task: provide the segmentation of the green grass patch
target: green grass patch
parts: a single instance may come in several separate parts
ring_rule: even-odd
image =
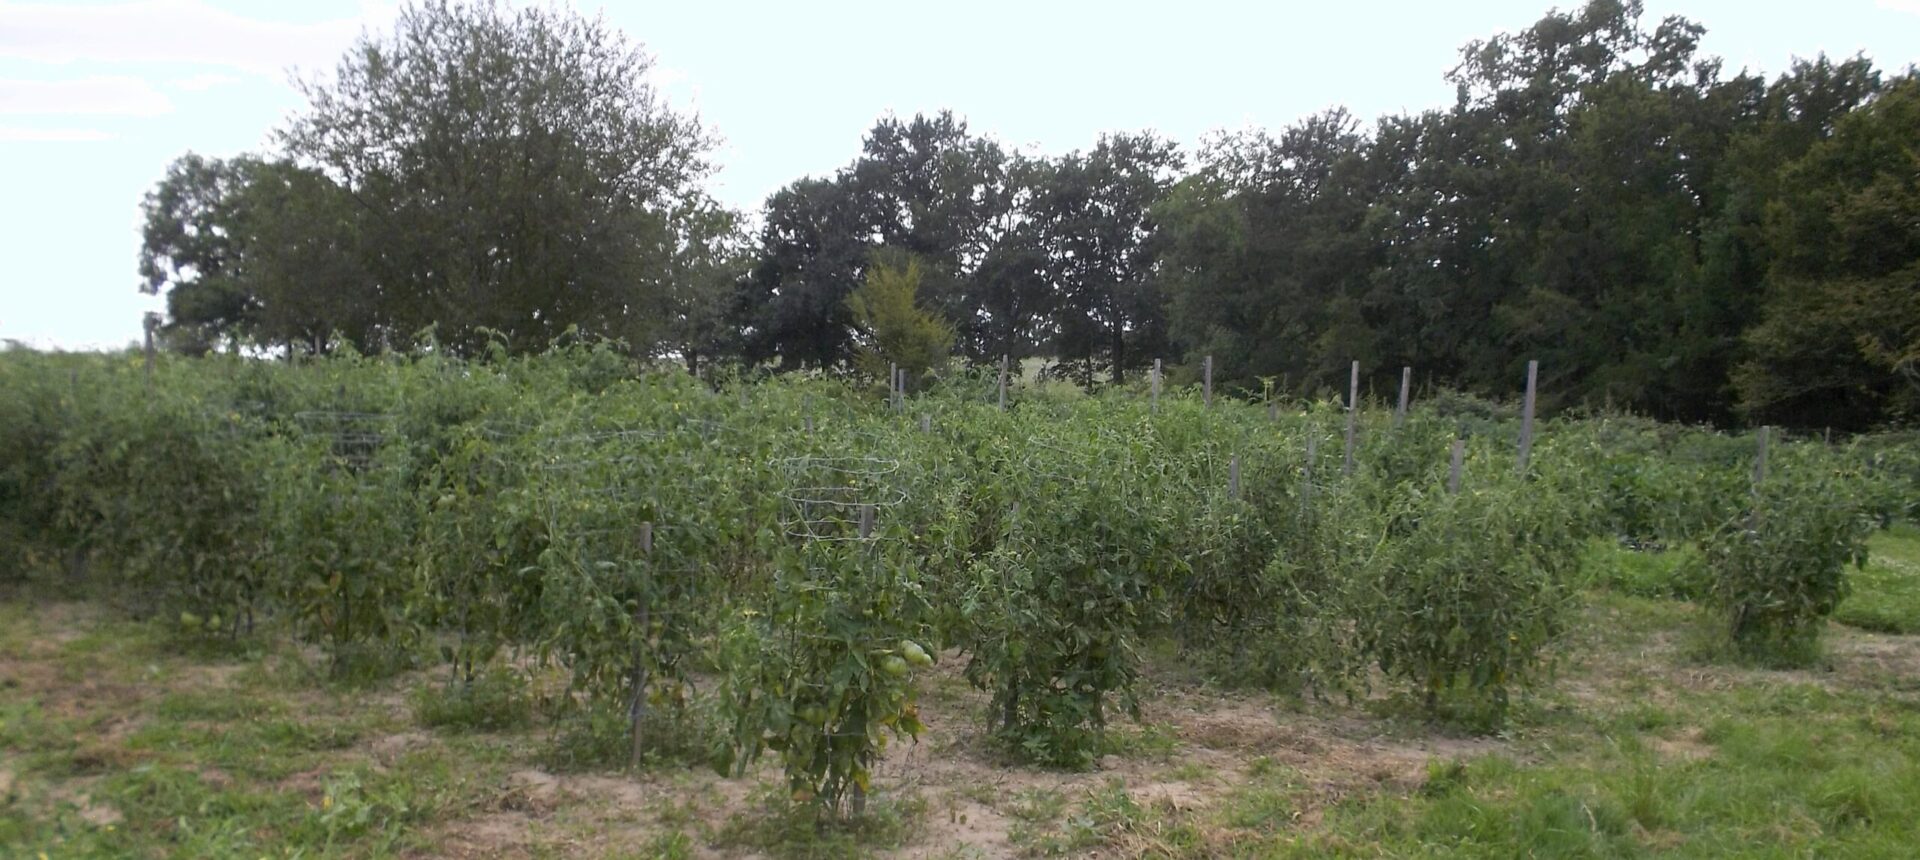
[[[1635,549],[1624,546],[1616,539],[1596,538],[1587,542],[1582,551],[1580,569],[1586,585],[1636,597],[1657,598],[1699,599],[1705,594],[1707,583],[1704,559],[1696,547],[1686,544],[1660,549]]]
[[[714,847],[751,850],[781,860],[836,860],[871,856],[875,853],[907,844],[928,806],[918,794],[876,794],[869,797],[864,814],[841,820],[821,816],[812,804],[794,802],[780,788],[770,786],[761,792],[757,808],[745,815],[735,815],[714,835]]]
[[[1902,523],[1875,535],[1869,543],[1869,562],[1863,569],[1850,571],[1851,593],[1841,604],[1834,616],[1836,620],[1859,628],[1887,633],[1910,634],[1920,633],[1920,527]]]
[[[533,703],[528,683],[522,674],[497,668],[479,675],[469,682],[424,686],[413,692],[412,703],[414,717],[421,725],[432,728],[465,731],[502,731],[526,728],[533,722]]]

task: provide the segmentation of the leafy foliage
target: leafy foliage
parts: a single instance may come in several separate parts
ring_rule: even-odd
[[[945,321],[918,305],[922,274],[920,262],[909,257],[901,268],[879,263],[868,269],[864,284],[847,298],[855,328],[864,333],[865,340],[856,353],[856,364],[870,377],[883,376],[882,369],[897,366],[907,372],[910,379],[920,379],[946,365],[954,340],[953,330]]]
[[[1733,644],[1743,655],[1768,660],[1803,663],[1813,652],[1825,622],[1848,593],[1846,566],[1866,564],[1866,539],[1873,525],[1858,503],[1845,497],[1840,487],[1852,477],[1847,470],[1831,471],[1818,465],[1789,473],[1775,472],[1757,486],[1751,507],[1710,536],[1703,546],[1712,575],[1711,602],[1725,615]]]

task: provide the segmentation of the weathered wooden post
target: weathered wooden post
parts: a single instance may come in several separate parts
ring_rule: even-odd
[[[1342,476],[1351,476],[1355,465],[1355,450],[1357,435],[1357,421],[1358,413],[1357,402],[1359,390],[1360,364],[1357,360],[1351,363],[1350,382],[1350,392],[1348,402],[1348,411],[1345,441],[1345,456]]]
[[[858,535],[862,540],[869,539],[874,531],[876,511],[875,506],[871,504],[862,504],[859,509]]]
[[[1213,388],[1212,384],[1213,368],[1213,357],[1209,355],[1204,358],[1203,365],[1203,401],[1205,406],[1210,408],[1213,400]]]
[[[1529,465],[1530,455],[1533,440],[1538,360],[1529,360],[1527,370],[1526,391],[1524,400],[1522,422],[1519,444],[1518,469],[1521,473],[1525,473]]]
[[[1230,458],[1228,484],[1229,498],[1238,500],[1240,492],[1241,457],[1237,453]]]
[[[1162,383],[1162,359],[1156,357],[1154,361],[1151,380],[1151,410],[1157,413]]]
[[[1770,435],[1771,427],[1764,425],[1757,429],[1757,447],[1753,469],[1752,479],[1756,494],[1767,476]]]
[[[998,409],[1004,412],[1006,408],[1008,380],[1010,358],[1007,354],[1003,354],[998,379]]]
[[[1411,366],[1404,366],[1402,374],[1398,400],[1393,422],[1394,429],[1398,429],[1404,422],[1408,413],[1412,370]]]

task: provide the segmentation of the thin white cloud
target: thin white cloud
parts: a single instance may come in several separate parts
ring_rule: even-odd
[[[1877,0],[1876,4],[1878,8],[1915,15],[1920,15],[1920,0]]]
[[[240,82],[240,78],[230,75],[215,73],[208,73],[175,80],[169,82],[169,86],[174,89],[191,92],[199,92]]]
[[[367,17],[383,14],[378,5],[363,5],[363,17],[310,23],[289,23],[251,18],[213,7],[202,0],[142,0],[104,5],[75,5],[0,2],[0,57],[52,63],[92,62],[175,62],[223,67],[278,78],[289,66],[311,71],[328,70],[368,22]]]
[[[95,142],[113,139],[113,135],[103,131],[91,129],[34,128],[0,126],[0,142]]]
[[[54,81],[30,80],[0,80],[0,115],[109,115],[150,117],[169,113],[174,108],[167,96],[151,84],[138,78],[97,76],[79,79]]]

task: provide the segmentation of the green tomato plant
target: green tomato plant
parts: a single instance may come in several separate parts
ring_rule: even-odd
[[[872,769],[891,738],[916,738],[921,732],[913,674],[934,662],[928,646],[927,608],[918,578],[905,561],[897,525],[885,540],[851,537],[852,524],[840,525],[848,539],[808,539],[780,550],[775,559],[774,582],[763,609],[746,609],[728,629],[722,660],[728,680],[722,699],[730,728],[728,742],[714,763],[721,772],[740,773],[768,749],[780,755],[791,797],[824,815],[844,817],[862,815],[872,788]]]

